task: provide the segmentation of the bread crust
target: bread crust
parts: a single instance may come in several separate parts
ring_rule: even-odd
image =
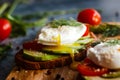
[[[53,60],[45,61],[32,61],[28,60],[23,57],[23,50],[20,50],[15,56],[15,61],[17,65],[22,67],[26,69],[30,69],[34,70],[41,69],[51,69],[59,67],[64,67],[62,66],[70,65],[73,61],[71,56],[70,55],[61,57]],[[80,61],[83,60],[86,56],[86,52],[87,51],[84,50],[80,51],[80,53],[76,53],[74,57],[75,62],[76,61]]]

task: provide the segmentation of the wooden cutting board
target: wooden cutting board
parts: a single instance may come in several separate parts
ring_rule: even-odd
[[[69,68],[69,66],[66,66],[61,68],[51,69],[37,70],[26,70],[22,68],[15,66],[17,67],[14,67],[12,71],[10,73],[6,79],[7,80],[76,80],[76,78],[78,74],[78,72]]]
[[[79,75],[78,71],[70,69],[69,66],[67,66],[60,68],[52,69],[38,70],[26,70],[22,68],[16,66],[16,67],[13,68],[13,69],[6,79],[7,80],[84,80],[80,77],[80,73]],[[108,78],[103,78],[95,76],[96,77],[86,77],[86,80],[120,80],[120,78],[116,78],[108,79],[110,78],[106,79]]]

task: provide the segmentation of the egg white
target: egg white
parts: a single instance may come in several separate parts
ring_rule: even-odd
[[[80,26],[61,26],[57,28],[53,28],[49,26],[44,27],[41,29],[41,33],[39,35],[38,39],[41,44],[46,45],[58,45],[67,44],[71,44],[78,40],[78,39],[82,37],[86,30],[86,26],[83,24]]]
[[[108,45],[105,43],[101,43],[97,45],[93,48],[88,49],[87,53],[87,57],[94,62],[94,63],[103,67],[105,67],[109,69],[120,69],[120,45],[116,44],[118,45]]]

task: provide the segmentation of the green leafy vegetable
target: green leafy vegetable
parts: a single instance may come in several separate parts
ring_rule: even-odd
[[[120,25],[115,25],[117,24],[112,25],[114,24],[110,24],[104,23],[106,24],[102,24],[97,27],[91,27],[91,31],[92,31],[96,34],[103,34],[104,37],[111,37],[115,36],[120,35]]]
[[[80,26],[81,24],[82,23],[75,21],[77,20],[70,19],[72,20],[60,19],[58,20],[54,20],[49,23],[50,26],[54,28],[56,28],[64,25],[73,26]]]
[[[11,49],[11,45],[0,45],[0,60],[5,56],[6,52],[7,51]]]
[[[11,45],[0,45],[0,53],[4,53],[4,51],[10,49],[11,47]]]
[[[104,78],[111,79],[112,78],[116,78],[120,77],[120,71],[113,71],[115,72],[110,72],[102,75],[101,77]]]
[[[120,46],[120,40],[116,39],[112,39],[114,40],[107,40],[106,43],[108,43],[110,45],[114,45],[119,44]]]
[[[46,18],[41,18],[34,21],[28,22],[30,21],[25,21],[24,19],[20,19],[19,17],[19,19],[16,17],[12,15],[12,14],[17,6],[18,5],[22,2],[24,1],[22,0],[14,0],[12,4],[8,3],[3,3],[0,7],[0,16],[1,18],[5,18],[11,22],[12,26],[12,32],[10,36],[10,37],[14,37],[25,36],[26,34],[27,29],[33,27],[37,27],[35,26],[41,27],[45,25],[48,19]]]

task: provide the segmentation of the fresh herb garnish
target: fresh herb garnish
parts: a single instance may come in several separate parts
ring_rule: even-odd
[[[105,42],[109,45],[115,45],[119,44],[120,46],[120,40],[116,39],[112,39],[114,40],[108,40]]]
[[[120,25],[113,25],[107,24],[106,27],[107,25],[106,29],[103,34],[105,35],[103,36],[112,36],[110,37],[120,35]]]
[[[102,24],[96,27],[92,27],[90,28],[91,30],[92,31],[96,34],[103,34],[104,37],[112,37],[120,35],[120,25],[114,25],[116,24],[112,25],[114,24],[110,24],[104,23],[106,24]]]
[[[5,55],[6,57],[6,52],[11,49],[11,45],[0,45],[0,61]]]
[[[11,48],[11,45],[0,45],[0,53],[4,53],[6,51]]]
[[[93,47],[101,43],[100,41],[96,41],[96,42],[91,43],[92,48]]]
[[[64,25],[65,26],[80,26],[81,24],[82,23],[75,21],[77,20],[72,19],[68,20],[64,19],[60,19],[58,20],[54,20],[49,23],[50,26],[54,28],[56,28]]]

